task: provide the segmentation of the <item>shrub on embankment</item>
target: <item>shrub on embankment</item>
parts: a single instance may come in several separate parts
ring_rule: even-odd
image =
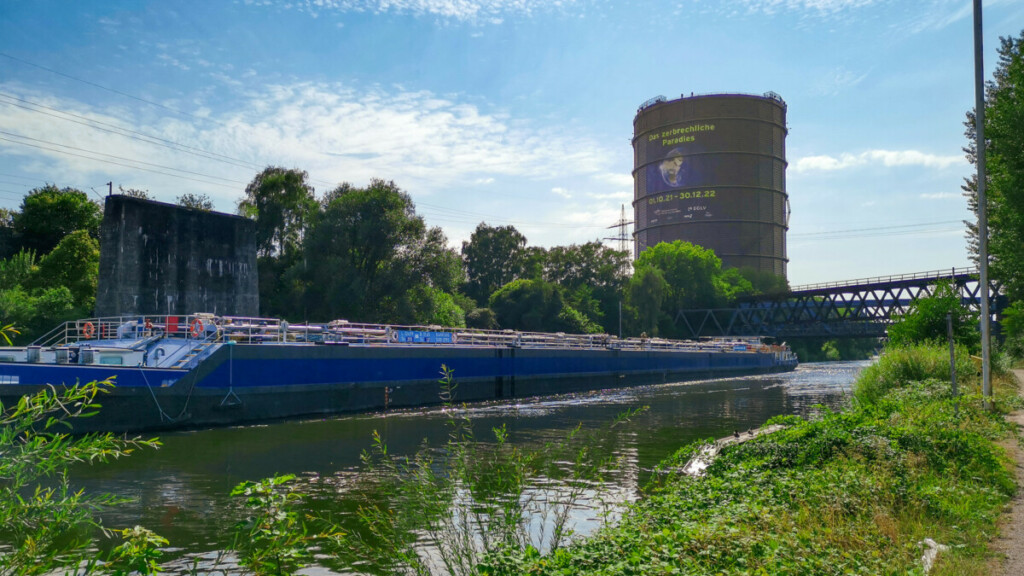
[[[950,382],[950,358],[948,348],[929,344],[912,344],[904,346],[889,347],[877,361],[863,370],[855,383],[853,394],[855,401],[863,403],[875,403],[891,390],[903,386],[909,382],[918,382],[932,379]],[[962,346],[957,346],[955,356],[956,372],[962,384],[977,383],[977,369],[967,349]]]
[[[790,427],[726,449],[701,478],[682,476],[678,471],[700,446],[687,446],[667,461],[645,496],[618,524],[543,558],[531,550],[494,557],[480,567],[483,574],[637,574],[922,574],[922,540],[930,538],[951,548],[941,554],[932,574],[987,574],[988,542],[995,534],[998,515],[1016,489],[1009,459],[995,441],[1014,433],[1001,414],[985,412],[969,378],[974,367],[959,375],[963,385],[957,416],[947,380],[942,382],[938,349],[912,347],[888,352],[874,369],[866,370],[856,385],[856,399],[842,412],[824,412],[809,421],[790,416],[775,419]],[[1018,402],[1014,394],[998,400],[997,406]]]

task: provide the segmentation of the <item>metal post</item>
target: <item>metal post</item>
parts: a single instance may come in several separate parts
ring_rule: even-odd
[[[982,361],[982,383],[983,403],[986,410],[991,408],[992,391],[990,373],[990,321],[988,265],[988,231],[987,227],[986,172],[985,155],[986,147],[984,133],[985,105],[982,23],[982,0],[973,0],[974,24],[975,88],[976,95],[975,117],[977,167],[979,256],[981,313]]]
[[[947,314],[947,333],[949,342],[950,358],[951,380],[951,386],[954,403],[954,415],[958,417],[958,392],[956,376],[955,347],[954,343],[952,319],[952,314]]]
[[[619,326],[618,335],[619,339],[623,338],[622,337],[622,302],[623,301],[619,300],[618,305]]]

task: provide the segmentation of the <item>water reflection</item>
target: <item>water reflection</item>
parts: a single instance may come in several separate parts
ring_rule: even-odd
[[[359,455],[370,448],[372,431],[378,431],[393,454],[413,454],[423,443],[441,447],[448,437],[451,418],[470,418],[478,439],[490,439],[490,429],[505,425],[514,444],[535,447],[564,438],[572,428],[594,429],[607,424],[628,408],[649,407],[615,438],[614,452],[623,462],[606,487],[583,499],[592,506],[572,510],[577,532],[586,533],[598,526],[602,511],[618,511],[607,502],[620,504],[635,499],[653,467],[680,447],[695,440],[722,436],[760,426],[766,419],[779,414],[807,414],[820,404],[835,408],[843,403],[854,377],[866,362],[807,364],[788,374],[690,383],[666,384],[569,395],[478,404],[452,410],[434,408],[168,434],[162,438],[163,449],[139,453],[110,465],[76,468],[74,476],[84,488],[132,497],[133,502],[108,513],[103,519],[107,526],[147,526],[170,540],[184,555],[208,554],[230,543],[230,527],[242,514],[227,494],[239,481],[289,473],[298,475],[301,485],[336,516],[350,513],[353,504],[336,495],[345,493],[358,478]]]

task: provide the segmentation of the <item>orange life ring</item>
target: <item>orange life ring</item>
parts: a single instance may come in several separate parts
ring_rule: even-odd
[[[90,322],[86,322],[82,328],[82,332],[83,336],[87,339],[91,339],[95,333],[95,329],[94,325]]]
[[[202,333],[204,326],[202,320],[196,317],[190,324],[190,333],[192,337],[196,338]]]
[[[153,324],[148,318],[145,322],[145,330],[150,331],[153,329]]]

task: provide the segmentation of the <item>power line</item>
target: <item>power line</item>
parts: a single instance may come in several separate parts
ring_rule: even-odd
[[[240,159],[184,144],[156,136],[76,114],[34,102],[15,96],[0,92],[0,97],[15,100],[29,105],[0,101],[1,103],[48,116],[94,129],[173,150],[190,154],[206,159],[222,162],[240,167],[262,169],[261,165]],[[32,108],[32,106],[58,113],[54,114]],[[73,117],[68,118],[60,115]],[[82,121],[72,119],[77,118]]]
[[[0,184],[6,184],[20,186],[31,187],[31,185],[17,182],[6,181],[4,180],[0,180]]]
[[[962,232],[963,228],[927,228],[929,229],[909,230],[898,230],[887,232],[880,232],[869,234],[854,234],[827,236],[822,236],[813,238],[814,241],[829,240],[837,240],[876,237],[911,236],[924,236],[950,232]]]
[[[20,175],[5,173],[0,173],[0,176],[4,176],[7,177],[20,179],[35,182],[41,179],[35,178],[31,178]]]
[[[182,169],[119,156],[63,144],[52,142],[12,133],[0,130],[0,134],[13,137],[40,143],[97,155],[124,161],[137,163],[137,164],[175,171],[193,175],[245,185],[247,183],[217,176],[209,175]]]
[[[193,113],[185,112],[163,104],[156,102],[90,81],[67,74],[11,55],[0,51],[0,56],[10,59],[23,64],[43,70],[62,77],[86,84],[128,98],[170,111],[176,114],[184,116],[190,116],[202,120],[215,123],[223,126],[227,125],[208,117],[204,117]]]
[[[802,238],[822,236],[829,236],[847,233],[878,231],[923,227],[950,224],[962,224],[963,220],[949,220],[945,221],[937,221],[921,223],[898,225],[861,228],[840,230],[833,230],[820,232],[800,233],[789,234],[789,238]]]
[[[561,223],[513,220],[502,218],[487,218],[492,222],[505,223],[522,227],[544,226],[550,228],[575,229],[601,229],[605,227],[598,225],[573,225]],[[437,221],[457,223],[477,223],[481,221],[477,218],[459,218],[448,215],[433,215],[425,213],[421,216],[427,216],[433,221]]]
[[[202,180],[133,165],[74,153],[11,139],[0,136],[0,140],[6,141],[25,146],[62,154],[91,160],[138,170],[159,174],[175,178],[228,188],[237,190],[236,186]]]

